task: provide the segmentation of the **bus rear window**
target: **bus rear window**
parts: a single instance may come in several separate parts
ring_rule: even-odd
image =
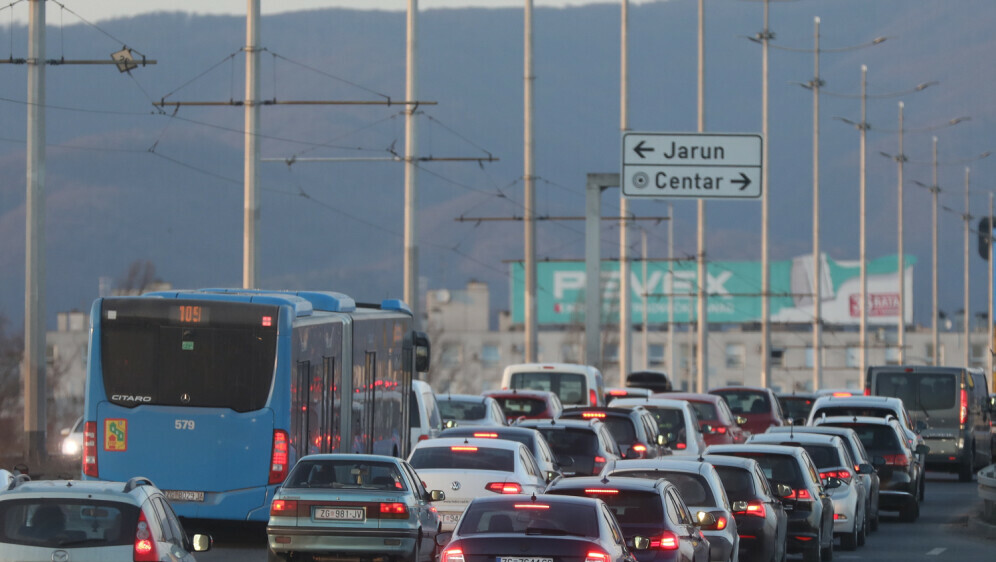
[[[100,347],[104,390],[111,403],[123,406],[154,405],[228,408],[241,412],[258,410],[264,407],[271,388],[275,365],[278,307],[238,303],[196,302],[203,310],[198,317],[187,313],[177,317],[171,310],[183,310],[185,301],[161,299],[105,299],[102,306]]]

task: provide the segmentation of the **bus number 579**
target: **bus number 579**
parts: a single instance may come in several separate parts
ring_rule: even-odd
[[[175,429],[182,430],[195,430],[195,420],[179,419],[175,419]]]

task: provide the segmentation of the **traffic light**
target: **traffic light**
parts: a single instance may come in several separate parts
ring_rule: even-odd
[[[989,260],[990,246],[990,242],[992,239],[993,231],[993,227],[996,217],[982,217],[979,222],[978,231],[978,248],[980,256],[985,260]]]

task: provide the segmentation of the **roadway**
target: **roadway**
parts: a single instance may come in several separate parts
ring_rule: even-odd
[[[926,495],[918,521],[912,524],[900,523],[896,517],[883,513],[879,531],[870,535],[865,545],[850,553],[835,547],[834,560],[914,561],[935,562],[954,559],[966,561],[992,560],[996,549],[996,542],[970,536],[966,521],[968,513],[978,513],[980,505],[976,483],[958,483],[954,475],[928,472]],[[196,555],[199,561],[220,562],[266,562],[265,526],[226,525],[207,529],[216,539],[212,551]]]

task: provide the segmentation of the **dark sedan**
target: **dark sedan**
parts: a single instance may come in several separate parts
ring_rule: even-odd
[[[777,490],[773,490],[759,464],[754,459],[722,455],[705,455],[704,460],[714,466],[719,475],[732,506],[740,540],[739,558],[743,561],[779,561],[784,559],[787,537],[787,516]],[[792,490],[784,486],[781,491],[787,496]]]

